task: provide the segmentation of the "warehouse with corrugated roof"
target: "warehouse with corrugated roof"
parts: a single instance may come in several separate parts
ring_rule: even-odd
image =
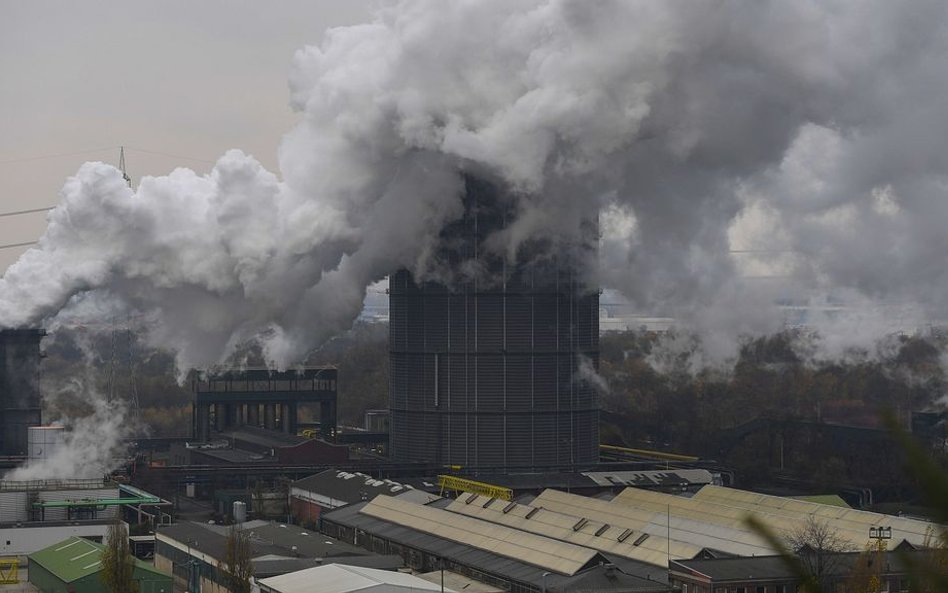
[[[108,590],[101,576],[104,546],[79,537],[71,537],[63,541],[29,555],[29,582],[44,593],[106,593]],[[172,593],[172,576],[165,573],[136,558],[133,578],[138,584],[138,593]]]
[[[609,500],[548,489],[536,496],[510,501],[470,492],[429,504],[385,497],[335,510],[323,516],[323,531],[377,552],[398,554],[415,570],[435,570],[441,567],[517,593],[573,589],[600,576],[627,579],[622,587],[631,591],[665,586],[670,561],[705,558],[770,556],[778,552],[766,540],[748,526],[745,519],[751,514],[776,533],[787,533],[811,517],[821,520],[857,549],[863,547],[873,527],[891,527],[893,546],[904,540],[917,546],[943,527],[927,522],[708,485],[692,496],[680,496],[635,488],[627,488]]]
[[[354,504],[323,514],[322,531],[344,541],[355,543],[378,553],[400,554],[411,568],[421,571],[445,569],[515,593],[532,593],[574,590],[579,584],[597,582],[603,587],[631,591],[667,591],[667,569],[613,554],[465,516],[442,509],[388,497],[379,497],[370,502]]]

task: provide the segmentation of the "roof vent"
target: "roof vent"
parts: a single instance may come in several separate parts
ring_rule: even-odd
[[[503,514],[507,514],[508,513],[515,508],[516,508],[517,504],[516,502],[510,502],[502,510]]]
[[[583,527],[588,523],[588,519],[584,518],[581,518],[580,520],[575,523],[572,527],[573,531],[577,531]]]
[[[525,516],[525,518],[528,519],[532,518],[542,507],[533,507]]]
[[[633,546],[638,546],[642,544],[649,536],[649,535],[650,534],[644,533],[638,537],[633,543]]]
[[[600,528],[596,530],[595,535],[597,537],[602,535],[606,531],[610,528],[610,524],[605,524],[600,527]]]
[[[618,543],[619,542],[623,542],[634,533],[632,529],[625,529],[617,538]]]

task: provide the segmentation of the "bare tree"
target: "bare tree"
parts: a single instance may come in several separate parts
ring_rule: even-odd
[[[225,555],[220,564],[219,568],[224,578],[226,588],[232,593],[251,593],[251,578],[253,574],[253,566],[251,560],[251,550],[248,536],[234,524],[231,528],[226,544]]]
[[[124,525],[121,521],[115,519],[109,527],[107,534],[106,545],[101,558],[102,566],[101,577],[110,593],[138,593],[138,582],[133,578],[135,566],[129,543],[128,535]]]
[[[827,522],[818,520],[814,515],[809,515],[805,521],[796,528],[785,533],[783,537],[786,547],[798,556],[806,570],[820,585],[825,586],[827,577],[838,572],[843,561],[840,553],[854,551],[854,546],[847,540],[841,537],[836,529],[832,528]]]

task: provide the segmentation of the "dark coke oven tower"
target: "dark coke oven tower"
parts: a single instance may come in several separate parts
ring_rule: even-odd
[[[41,353],[40,342],[45,334],[44,330],[36,329],[0,330],[0,456],[15,456],[26,455],[28,450],[28,427],[41,425],[41,402],[39,386]]]
[[[549,245],[532,244],[513,266],[484,250],[484,242],[493,232],[504,229],[512,207],[493,186],[468,178],[466,185],[464,217],[442,232],[442,257],[454,272],[467,271],[449,287],[435,282],[417,284],[407,270],[399,271],[390,278],[390,369],[391,455],[396,460],[458,465],[475,472],[589,467],[598,461],[598,402],[594,387],[579,373],[582,363],[598,369],[598,291],[579,281],[578,263],[595,247],[597,225],[588,222],[589,240],[558,255]]]

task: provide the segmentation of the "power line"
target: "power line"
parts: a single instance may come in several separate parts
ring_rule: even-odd
[[[30,242],[25,242],[9,244],[0,245],[0,250],[13,248],[33,245],[38,243],[38,241],[28,241]]]
[[[41,212],[45,212],[51,210],[55,208],[55,206],[49,206],[51,207],[46,207],[30,209],[25,210],[8,212],[0,213],[0,217],[5,217],[21,215]]]
[[[46,159],[80,155],[114,150],[117,146],[112,146],[108,147],[89,149],[71,152],[59,153],[33,156],[20,158],[16,159],[0,160],[0,164],[12,164]]]

